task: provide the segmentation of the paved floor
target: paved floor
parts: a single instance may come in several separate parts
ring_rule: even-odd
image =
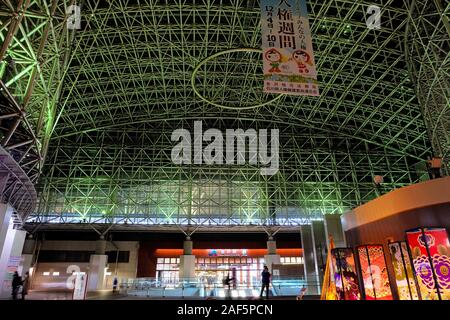
[[[226,300],[225,298],[215,297],[188,297],[184,298],[180,297],[145,297],[129,296],[124,294],[114,293],[110,290],[103,290],[101,291],[89,292],[87,296],[87,300],[169,300],[184,300],[182,299],[191,300]],[[60,292],[38,291],[30,291],[29,295],[26,296],[26,300],[72,300],[72,293],[70,292],[58,291]],[[282,296],[284,297],[270,297],[270,300],[296,300],[296,297]],[[251,298],[233,298],[233,300],[259,300],[259,298],[249,297]],[[312,296],[305,296],[303,300],[316,300],[320,297]]]

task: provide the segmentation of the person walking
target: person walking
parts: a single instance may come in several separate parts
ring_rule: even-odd
[[[113,293],[116,293],[117,290],[118,280],[116,276],[113,281]]]
[[[13,300],[17,300],[17,296],[19,291],[20,286],[22,285],[22,280],[17,271],[15,273],[14,271],[12,282],[12,298]]]
[[[223,282],[226,287],[227,285],[226,298],[231,299],[231,285],[234,278],[231,278],[229,274],[228,274],[224,280]]]
[[[269,299],[269,291],[270,279],[271,275],[269,271],[267,266],[264,266],[263,270],[261,274],[261,278],[262,285],[260,295],[261,299],[262,298],[264,290],[265,288],[266,290],[266,299]]]
[[[29,272],[27,272],[26,271],[25,276],[22,282],[22,291],[21,296],[22,294],[22,300],[25,300],[25,297],[28,293],[29,288],[30,284],[30,279]]]

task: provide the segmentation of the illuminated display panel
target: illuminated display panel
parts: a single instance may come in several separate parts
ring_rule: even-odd
[[[332,257],[333,271],[336,286],[337,300],[360,300],[361,298],[360,291],[358,283],[358,279],[356,271],[354,257],[352,248],[336,248],[331,250]]]
[[[419,297],[414,276],[412,270],[406,242],[399,242],[389,243],[389,249],[394,272],[395,276],[398,294],[400,300],[419,300]]]
[[[365,296],[366,300],[391,300],[393,299],[388,276],[383,247],[382,245],[368,245],[366,246],[360,246],[357,248],[364,288]]]
[[[450,300],[450,246],[447,232],[445,228],[420,228],[406,232],[406,237],[411,254],[421,296],[423,300]]]

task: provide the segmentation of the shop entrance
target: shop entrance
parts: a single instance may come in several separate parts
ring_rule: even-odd
[[[196,277],[205,285],[218,287],[223,286],[223,281],[228,275],[234,279],[231,285],[235,288],[252,288],[255,286],[259,285],[260,277],[264,264],[264,257],[209,257],[207,258],[196,258]]]

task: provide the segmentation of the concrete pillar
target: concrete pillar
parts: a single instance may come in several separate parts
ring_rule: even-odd
[[[304,265],[305,279],[307,283],[307,295],[320,295],[320,286],[318,274],[317,258],[315,245],[314,234],[312,225],[301,225],[301,237],[303,252]]]
[[[32,266],[33,259],[33,255],[31,254],[22,254],[21,261],[21,262],[18,268],[18,272],[20,276],[24,277],[25,273],[29,271]],[[30,272],[30,277],[32,276]]]
[[[105,255],[107,242],[102,236],[100,240],[96,241],[96,249],[95,254],[90,256],[87,290],[90,291],[101,290],[105,288],[106,276],[106,270],[108,262],[108,257],[109,256]]]
[[[185,280],[189,281],[195,279],[195,257],[192,253],[193,247],[193,243],[190,239],[190,237],[187,237],[183,244],[183,255],[180,256],[179,277],[180,280]]]
[[[100,290],[104,289],[105,279],[105,275],[108,259],[108,255],[101,255],[95,254],[90,256],[89,268],[88,279],[88,291]]]
[[[26,238],[24,245],[22,255],[22,261],[20,266],[19,267],[18,273],[23,277],[25,273],[29,271],[32,266],[34,256],[34,252],[36,245],[36,240],[31,237],[30,236],[27,240]],[[30,277],[32,277],[32,274],[30,274]]]
[[[324,272],[327,256],[327,237],[325,232],[325,228],[324,221],[312,221],[312,225],[314,237],[315,246],[316,250],[317,262],[319,274],[319,280],[322,285]]]
[[[183,245],[183,250],[184,248],[183,254],[186,255],[192,255],[193,249],[193,244],[192,240],[189,239],[191,238],[187,238],[184,242]]]
[[[11,218],[8,223],[7,231],[3,241],[0,245],[1,252],[0,257],[0,298],[11,298],[11,282],[14,271],[18,271],[18,268],[21,262],[22,257],[21,257],[27,231],[15,229]],[[6,214],[4,210],[2,214]]]
[[[0,204],[0,252],[1,254],[6,237],[10,224],[13,211],[13,209],[9,204],[1,203]]]
[[[96,255],[105,255],[107,245],[107,241],[102,239],[101,239],[97,241],[96,242]]]
[[[280,256],[277,254],[276,249],[276,242],[271,236],[267,242],[267,255],[264,256],[265,261],[265,265],[269,268],[269,272],[273,273],[273,265],[280,264]]]
[[[342,226],[341,219],[341,215],[337,214],[325,214],[324,217],[325,226],[325,230],[327,237],[327,243],[329,246],[329,241],[328,237],[331,235],[332,236],[334,241],[335,247],[346,247],[346,243],[345,236]]]

